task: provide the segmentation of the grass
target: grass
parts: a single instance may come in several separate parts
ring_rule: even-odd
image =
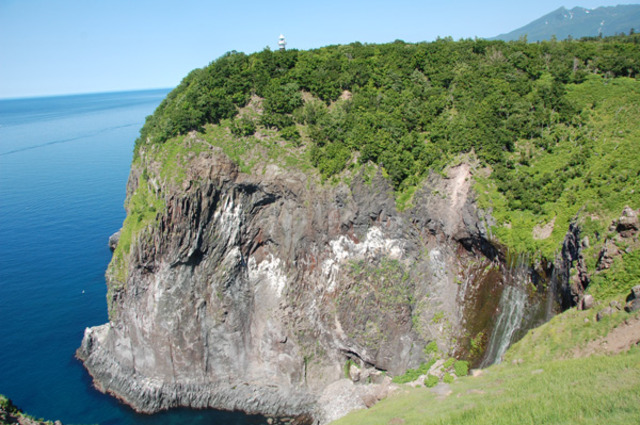
[[[603,356],[577,359],[558,360],[521,366],[494,366],[483,376],[460,379],[451,385],[452,394],[443,399],[423,388],[404,388],[399,392],[369,409],[355,412],[333,423],[333,425],[351,425],[355,424],[384,425],[395,423],[428,425],[433,424],[477,425],[550,424],[621,424],[636,423],[640,410],[640,350],[634,349],[631,353],[610,357]]]
[[[109,266],[108,273],[111,277],[109,285],[109,295],[121,288],[126,284],[130,250],[142,230],[151,224],[155,222],[157,215],[165,209],[165,204],[163,199],[156,196],[149,187],[149,182],[145,179],[144,174],[139,178],[137,190],[126,200],[127,215],[123,224],[118,244],[114,252]],[[112,296],[108,296],[109,301]],[[112,309],[110,305],[110,315]]]
[[[573,350],[582,348],[589,342],[604,336],[612,329],[618,326],[631,316],[623,311],[618,311],[610,316],[605,316],[600,322],[595,319],[597,312],[609,305],[609,302],[599,302],[593,309],[584,311],[571,309],[555,317],[547,323],[528,332],[525,338],[513,345],[505,355],[505,363],[517,359],[521,359],[525,362],[536,362],[573,357]],[[624,297],[616,298],[620,305],[624,305]]]
[[[600,299],[621,295],[627,295],[629,292],[629,286],[628,282],[635,282],[640,283],[640,250],[636,250],[615,259],[611,267],[606,273],[602,273],[594,276],[588,288],[588,292]]]
[[[398,423],[427,425],[432,424],[478,425],[547,424],[634,424],[640,414],[640,349],[634,348],[631,352],[612,356],[597,356],[585,358],[553,360],[519,365],[504,364],[489,368],[484,376],[460,378],[451,385],[452,394],[443,399],[423,388],[416,389],[405,387],[395,394],[367,410],[356,411],[337,421],[333,425],[366,424],[370,425]]]
[[[636,423],[640,414],[640,347],[636,346],[625,353],[577,358],[572,357],[575,350],[605,335],[628,318],[640,316],[640,311],[631,315],[620,311],[597,322],[594,315],[609,303],[602,302],[593,309],[585,311],[570,310],[556,317],[546,324],[529,332],[522,340],[510,348],[503,363],[486,369],[479,377],[463,376],[450,384],[451,394],[443,398],[425,388],[414,388],[403,386],[391,396],[369,409],[355,411],[331,425],[380,424],[458,425],[567,424],[623,424]],[[623,297],[617,297],[616,301],[622,301]]]
[[[226,155],[230,157],[239,167],[241,172],[248,173],[253,172],[257,165],[274,164],[286,169],[296,169],[307,173],[313,169],[303,144],[300,148],[297,143],[285,140],[278,131],[258,127],[257,135],[245,137],[235,137],[228,130],[230,122],[224,121],[219,125],[206,125],[203,133],[197,135],[211,145],[220,147]]]

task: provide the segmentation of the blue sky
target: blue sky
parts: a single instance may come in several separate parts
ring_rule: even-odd
[[[305,49],[355,41],[377,43],[401,39],[409,42],[428,41],[447,36],[455,38],[490,37],[516,29],[562,6],[569,8],[580,6],[590,8],[615,5],[621,1],[596,0],[573,1],[553,0],[521,1],[508,0],[462,1],[373,0],[363,1],[334,0],[298,1],[280,0],[276,1],[132,0],[0,0],[0,98],[173,87],[192,69],[204,66],[231,49],[252,54],[267,46],[276,50],[279,33],[286,35],[289,48]]]

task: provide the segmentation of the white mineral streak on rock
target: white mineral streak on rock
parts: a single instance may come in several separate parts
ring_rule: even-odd
[[[229,196],[225,198],[223,206],[217,209],[214,215],[214,218],[219,224],[220,233],[231,242],[237,241],[239,235],[241,223],[241,205],[235,205],[232,196]]]
[[[439,249],[435,249],[429,252],[429,257],[430,263],[433,273],[435,279],[435,283],[445,283],[447,279],[446,266],[442,253]]]
[[[259,264],[256,263],[255,257],[250,257],[248,263],[248,269],[249,277],[252,281],[257,282],[264,281],[276,292],[277,297],[281,297],[287,281],[286,275],[283,273],[281,265],[281,260],[270,253],[268,258],[264,260]]]
[[[224,258],[222,262],[222,266],[224,267],[223,276],[227,276],[228,273],[226,269],[235,265],[242,261],[242,255],[239,247],[235,246],[230,250]]]
[[[373,257],[374,255],[381,254],[385,255],[392,259],[400,259],[404,253],[404,249],[402,243],[395,239],[385,238],[379,227],[373,227],[368,230],[367,235],[364,241],[360,243],[355,243],[350,239],[343,235],[336,239],[329,242],[331,248],[332,256],[323,261],[322,266],[322,270],[323,276],[328,283],[328,292],[333,292],[335,289],[337,277],[340,271],[340,264],[346,260],[351,259],[364,259]]]

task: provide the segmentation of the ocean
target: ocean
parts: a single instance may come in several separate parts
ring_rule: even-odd
[[[263,424],[266,418],[236,413],[207,410],[178,409],[153,415],[140,415],[115,399],[94,390],[90,377],[73,355],[81,341],[85,327],[107,323],[106,288],[104,274],[111,257],[107,244],[109,236],[120,228],[125,216],[123,205],[133,145],[146,116],[150,115],[170,90],[147,90],[128,92],[0,100],[0,392],[31,415],[70,424]]]

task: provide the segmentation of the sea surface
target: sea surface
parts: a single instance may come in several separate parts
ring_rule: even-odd
[[[170,90],[143,91],[5,100],[0,100],[0,392],[13,400],[15,404],[32,415],[69,424],[258,424],[266,422],[263,417],[209,410],[203,411],[180,409],[153,415],[140,415],[116,400],[95,390],[88,375],[74,354],[81,341],[85,327],[107,323],[106,290],[104,274],[111,257],[107,244],[108,237],[120,228],[125,216],[123,204],[134,142],[145,119]]]

